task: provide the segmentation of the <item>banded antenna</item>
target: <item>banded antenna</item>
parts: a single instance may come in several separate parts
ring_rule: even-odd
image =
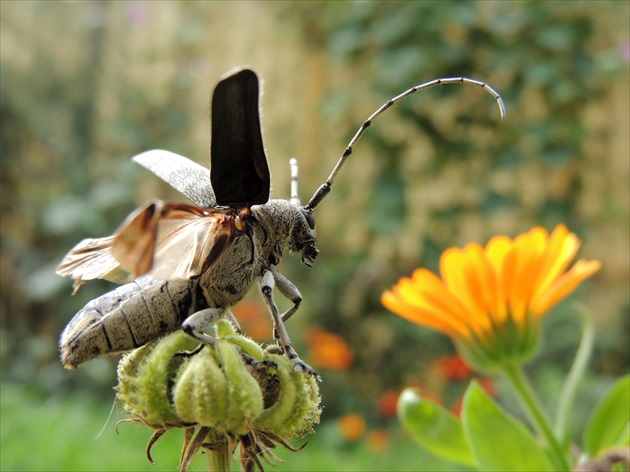
[[[325,183],[320,186],[304,208],[307,211],[312,211],[323,199],[330,191],[335,178],[337,174],[347,159],[352,153],[354,147],[369,126],[372,124],[373,120],[389,108],[400,101],[418,91],[427,89],[435,86],[449,84],[467,84],[479,86],[495,98],[499,107],[501,118],[504,119],[506,115],[506,109],[503,101],[499,93],[487,83],[469,78],[461,77],[455,77],[451,78],[439,78],[416,86],[391,99],[375,111],[361,126],[348,144],[339,160]]]

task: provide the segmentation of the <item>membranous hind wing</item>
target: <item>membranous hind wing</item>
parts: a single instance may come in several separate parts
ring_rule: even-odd
[[[98,278],[118,283],[127,283],[146,273],[159,280],[186,279],[199,275],[208,269],[220,256],[233,239],[237,230],[235,226],[235,215],[230,211],[206,209],[184,204],[166,204],[159,200],[153,200],[133,212],[113,235],[105,238],[84,240],[69,252],[57,268],[57,274],[71,276],[75,281],[75,291],[84,281]]]
[[[209,269],[221,256],[225,250],[234,240],[241,231],[236,228],[236,215],[230,210],[207,209],[181,204],[169,204],[158,223],[156,242],[154,252],[154,264],[152,269],[149,273],[152,277],[164,280],[178,278],[187,279],[200,275]]]
[[[128,283],[133,280],[129,272],[123,269],[120,264],[111,254],[111,247],[116,236],[114,235],[102,238],[85,239],[78,244],[67,254],[59,265],[56,270],[57,274],[64,276],[71,276],[74,280],[74,291],[75,293],[86,280],[101,279],[120,284]]]
[[[236,208],[266,203],[269,199],[270,189],[270,175],[262,138],[259,113],[259,83],[256,73],[248,69],[242,69],[221,80],[214,89],[211,108],[211,160],[210,177],[218,205]]]

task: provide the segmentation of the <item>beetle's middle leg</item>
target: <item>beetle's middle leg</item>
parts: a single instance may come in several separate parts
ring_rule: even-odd
[[[275,279],[274,274],[271,270],[266,270],[263,275],[260,282],[261,290],[267,304],[271,312],[277,334],[277,338],[286,355],[291,361],[294,369],[299,372],[303,372],[312,375],[317,375],[313,369],[300,359],[296,352],[293,348],[289,337],[283,322],[283,317],[279,312],[277,307],[273,299],[273,289],[275,285]],[[293,311],[298,308],[294,306]]]

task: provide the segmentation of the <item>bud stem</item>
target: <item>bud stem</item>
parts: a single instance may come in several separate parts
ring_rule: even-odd
[[[209,472],[230,472],[230,457],[228,453],[228,445],[226,440],[221,450],[206,450],[207,462]]]

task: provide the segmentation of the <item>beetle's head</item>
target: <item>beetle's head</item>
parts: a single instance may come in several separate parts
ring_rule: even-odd
[[[292,252],[296,252],[300,254],[302,258],[302,262],[311,267],[319,252],[315,245],[316,240],[315,225],[315,219],[312,211],[300,206],[293,206],[294,224],[292,229],[289,248]]]

